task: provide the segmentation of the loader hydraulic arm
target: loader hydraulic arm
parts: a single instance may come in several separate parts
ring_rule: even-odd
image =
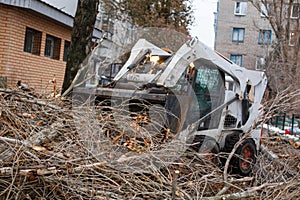
[[[245,131],[249,130],[252,125],[259,115],[259,111],[261,107],[261,103],[267,82],[266,76],[264,72],[247,69],[230,62],[218,53],[215,52],[196,39],[189,41],[178,50],[169,64],[157,80],[157,84],[170,88],[174,87],[180,78],[187,66],[191,66],[197,69],[201,68],[203,65],[218,69],[228,76],[230,76],[234,82],[235,86],[235,96],[238,96],[240,101],[239,105],[241,110],[243,109],[244,117],[241,119],[242,127]],[[252,88],[254,94],[252,98],[249,98],[249,88]],[[236,111],[239,116],[241,115],[240,111]]]

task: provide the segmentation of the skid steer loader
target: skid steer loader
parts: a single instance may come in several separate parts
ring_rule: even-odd
[[[187,137],[186,129],[192,130],[192,139],[189,143],[193,149],[199,152],[208,152],[215,153],[224,152],[229,153],[242,136],[249,135],[238,147],[235,153],[239,156],[233,158],[232,165],[241,175],[248,175],[256,159],[256,154],[260,146],[260,131],[254,129],[254,125],[258,120],[261,107],[261,103],[267,82],[266,76],[263,72],[245,69],[235,64],[220,54],[212,50],[197,39],[188,40],[177,52],[158,47],[144,39],[139,39],[132,49],[129,57],[123,66],[119,69],[112,65],[97,69],[99,80],[95,93],[99,102],[111,99],[121,102],[126,99],[132,103],[128,108],[132,111],[143,114],[144,118],[151,115],[149,107],[156,105],[164,112],[163,117],[157,115],[153,118],[160,122],[164,127],[159,134],[179,133],[179,138]]]

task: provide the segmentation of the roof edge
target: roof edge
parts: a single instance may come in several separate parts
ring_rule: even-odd
[[[21,8],[29,9],[46,16],[51,18],[52,19],[70,27],[71,28],[73,27],[74,17],[71,15],[41,0],[0,0],[0,3]],[[103,33],[102,34],[102,30],[95,28],[94,29],[93,36],[96,38],[101,38]]]
[[[73,27],[73,23],[74,19],[73,16],[49,4],[40,0],[0,0],[0,3],[17,7],[30,9],[34,11],[49,17],[70,27]]]

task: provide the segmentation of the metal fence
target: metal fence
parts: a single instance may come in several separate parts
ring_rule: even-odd
[[[271,124],[283,130],[288,134],[292,134],[296,135],[296,134],[300,135],[300,126],[299,128],[300,122],[300,114],[294,114],[288,115],[285,113],[278,115],[271,119]]]

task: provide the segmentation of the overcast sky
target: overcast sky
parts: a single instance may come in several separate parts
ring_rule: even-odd
[[[193,37],[198,37],[198,39],[210,47],[213,48],[214,44],[214,12],[216,12],[217,8],[217,1],[219,0],[193,0],[193,9],[195,20],[194,24],[191,28],[191,32],[190,32]]]
[[[193,37],[197,36],[200,41],[201,41],[210,47],[213,48],[214,44],[214,26],[213,28],[214,20],[214,14],[213,14],[216,10],[217,4],[217,0],[193,0],[193,9],[195,18],[195,22],[193,26],[191,28],[191,34]],[[42,0],[70,14],[75,15],[75,13],[77,5],[77,0]]]

